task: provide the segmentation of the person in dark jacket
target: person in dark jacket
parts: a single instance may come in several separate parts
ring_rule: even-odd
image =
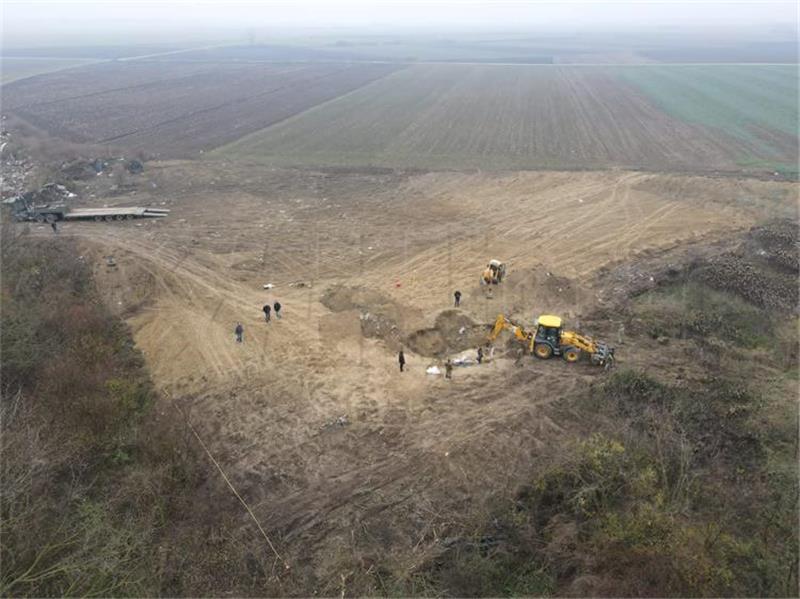
[[[401,373],[402,372],[404,371],[404,367],[406,362],[403,350],[401,349],[399,352],[398,357],[398,361]]]
[[[455,308],[460,306],[460,302],[462,295],[459,289],[454,292],[454,304]]]
[[[239,344],[243,342],[243,327],[241,323],[237,322],[235,329],[236,340]]]
[[[448,379],[452,379],[452,375],[453,367],[452,361],[448,358],[445,364],[445,378]]]
[[[477,350],[477,360],[478,364],[481,364],[483,360],[484,354],[483,349],[484,348],[480,347]]]
[[[270,317],[271,307],[269,304],[265,304],[262,309],[265,315],[265,320],[267,323],[270,322]]]
[[[276,318],[279,319],[281,318],[281,312],[280,314],[281,306],[280,302],[276,301],[273,306],[274,313]]]

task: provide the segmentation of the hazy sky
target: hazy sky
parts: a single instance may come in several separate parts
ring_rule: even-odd
[[[74,44],[85,35],[106,34],[103,41],[122,43],[136,39],[155,39],[169,32],[180,38],[227,35],[248,29],[292,32],[300,28],[317,30],[338,29],[406,30],[413,28],[425,31],[494,30],[595,30],[678,27],[685,28],[710,28],[716,31],[749,27],[783,26],[784,30],[796,29],[798,5],[797,1],[765,1],[731,2],[634,0],[623,2],[508,0],[352,0],[236,1],[126,0],[76,1],[4,0],[3,5],[3,45],[34,45],[61,40]],[[130,40],[115,38],[118,34],[130,36]]]

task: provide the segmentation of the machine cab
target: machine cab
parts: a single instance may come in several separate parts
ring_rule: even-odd
[[[555,350],[560,346],[560,341],[562,322],[560,317],[552,315],[541,315],[537,321],[537,327],[535,337],[535,343],[545,343]]]

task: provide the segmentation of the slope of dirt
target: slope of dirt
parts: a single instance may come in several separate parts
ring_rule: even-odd
[[[469,348],[476,348],[485,344],[490,325],[480,325],[467,315],[457,310],[446,310],[437,315],[433,327],[418,330],[410,334],[406,339],[406,345],[419,355],[441,358],[450,353],[460,352]]]

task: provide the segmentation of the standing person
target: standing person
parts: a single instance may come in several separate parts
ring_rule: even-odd
[[[398,357],[398,361],[401,373],[402,372],[404,372],[404,367],[406,362],[403,350],[401,349],[399,352]]]
[[[241,323],[237,321],[237,324],[235,328],[236,342],[238,343],[242,343],[243,341],[243,327]]]
[[[280,310],[281,310],[281,306],[280,302],[276,301],[275,300],[273,307],[274,312],[275,316],[277,319],[281,319],[281,315]]]
[[[57,225],[56,221],[52,221],[51,223],[51,227],[54,233],[58,233]]]
[[[269,304],[265,304],[262,309],[265,315],[265,320],[268,324],[270,321],[270,317],[271,307]]]
[[[445,364],[445,378],[448,379],[452,379],[452,375],[453,365],[450,359],[448,358]]]
[[[483,360],[484,354],[483,349],[484,348],[480,347],[477,350],[477,360],[478,364],[481,364]]]
[[[460,302],[462,295],[459,289],[454,292],[454,304],[455,308],[460,306]]]

